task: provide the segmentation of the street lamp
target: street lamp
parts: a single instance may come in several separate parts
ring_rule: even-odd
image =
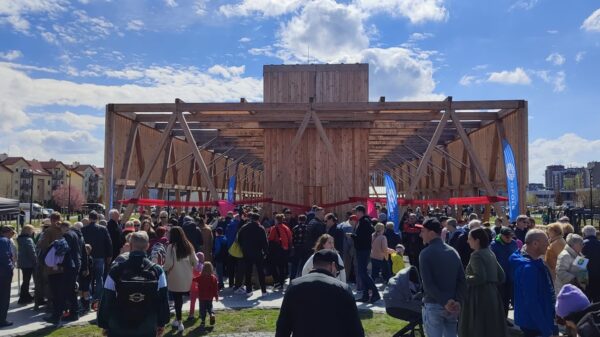
[[[592,171],[593,173],[591,166],[589,169],[589,175],[590,193],[590,211],[592,211],[593,207],[593,176]]]
[[[68,216],[70,219],[71,211],[71,198],[70,200],[71,192],[71,172],[67,172],[67,177],[69,178],[68,193]]]

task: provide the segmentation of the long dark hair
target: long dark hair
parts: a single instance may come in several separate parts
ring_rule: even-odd
[[[194,249],[192,245],[185,234],[184,230],[179,226],[173,226],[170,231],[170,236],[169,240],[170,244],[175,245],[176,255],[178,260],[181,259],[186,258],[190,255],[195,253]]]
[[[469,235],[471,235],[473,239],[478,240],[479,242],[480,248],[483,249],[488,247],[490,243],[490,237],[486,230],[485,229],[480,227],[472,230],[470,230]]]

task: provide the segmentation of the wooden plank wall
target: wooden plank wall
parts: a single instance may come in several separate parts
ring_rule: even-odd
[[[312,122],[306,130],[296,151],[289,153],[289,146],[298,129],[265,129],[264,134],[265,147],[264,164],[264,195],[282,201],[299,204],[312,204],[315,200],[306,200],[306,190],[322,190],[322,203],[328,203],[343,200],[351,196],[368,196],[369,173],[368,160],[368,129],[352,128],[329,128],[324,124],[326,133],[333,146],[338,158],[337,162],[331,157]],[[315,102],[368,102],[368,64],[354,64],[352,65],[316,65],[264,66],[264,92],[265,102],[281,103],[294,102],[309,102],[309,97],[314,97]],[[278,176],[277,174],[285,161],[291,161],[290,170]],[[341,215],[353,205],[344,205],[328,211],[334,211]],[[343,176],[348,188],[340,186],[338,174]],[[276,210],[282,208],[277,205]]]
[[[419,197],[428,199],[478,195],[480,191],[486,193],[479,177],[466,168],[458,168],[456,164],[447,165],[442,162],[445,156],[436,150],[432,155],[433,162],[439,167],[446,169],[450,168],[449,178],[447,173],[442,181],[440,171],[433,169],[433,183],[431,183],[431,176],[427,175],[420,180],[416,192]],[[528,180],[528,142],[527,107],[516,110],[502,118],[507,138],[513,150],[518,173],[520,209],[525,211],[526,191]],[[495,122],[470,133],[469,136],[478,158],[486,170],[490,168],[493,154],[497,154],[495,179],[491,182],[502,194],[506,196],[506,178],[503,157],[502,146],[499,141],[497,152],[490,148],[497,133]],[[447,145],[447,151],[451,156],[460,160],[472,167],[461,140],[455,140]],[[403,164],[394,169],[396,176],[402,177],[406,182],[397,181],[400,190],[407,191],[409,180],[405,175],[409,170],[414,175],[414,169],[408,164]],[[418,165],[418,161],[412,161],[413,165]],[[426,187],[429,179],[430,186]],[[452,184],[448,184],[451,178]]]
[[[171,152],[171,157],[168,163],[173,163],[186,156],[189,157],[166,171],[165,180],[161,179],[165,157],[170,151],[162,151],[150,176],[147,186],[149,188],[159,188],[165,183],[170,190],[186,191],[191,190],[207,191],[205,185],[199,173],[192,175],[192,185],[187,185],[191,173],[193,156],[189,156],[189,146],[184,140],[173,138]],[[155,149],[159,141],[161,132],[146,125],[140,124],[138,134],[137,146],[133,146],[131,153],[131,163],[128,177],[130,189],[131,183],[141,176],[143,172],[143,164]],[[115,187],[124,177],[120,176],[123,166],[126,162],[125,154],[129,135],[133,130],[134,121],[126,117],[117,114],[113,114],[115,128],[114,133],[114,153],[112,162],[114,175]],[[213,169],[215,173],[222,172],[214,178],[217,189],[222,196],[226,191],[228,178],[224,169],[226,160],[222,158],[217,161]],[[260,174],[252,168],[248,168],[247,190],[240,190],[238,194],[244,194],[250,197],[257,197],[263,194],[260,189],[250,189],[260,178]],[[210,162],[213,155],[211,151],[201,150],[201,154],[206,162]],[[147,187],[141,195],[148,198]],[[107,138],[106,145],[110,144]]]

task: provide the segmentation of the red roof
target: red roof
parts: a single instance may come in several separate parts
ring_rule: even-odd
[[[22,160],[29,164],[30,164],[27,160],[22,157],[8,157],[1,163],[4,165],[10,165],[14,164],[20,160]]]
[[[60,165],[66,166],[60,161],[41,161],[40,163],[43,168],[47,170],[56,168],[59,164]]]
[[[43,175],[50,176],[51,174],[43,168],[43,167],[42,163],[36,160],[31,160],[30,163],[31,168],[34,172],[35,175]]]

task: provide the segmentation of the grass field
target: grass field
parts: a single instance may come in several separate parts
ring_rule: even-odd
[[[213,329],[209,326],[205,329],[201,329],[199,319],[189,322],[184,322],[186,329],[183,336],[212,336],[230,333],[257,332],[275,332],[275,326],[279,311],[268,309],[247,309],[243,310],[229,310],[216,312],[217,322]],[[407,322],[398,320],[384,314],[375,314],[371,312],[361,312],[361,318],[363,326],[368,336],[373,337],[389,337],[402,328]],[[53,337],[66,337],[70,336],[87,337],[102,337],[102,332],[96,325],[90,324],[80,326],[63,328],[58,329],[52,328],[47,328],[25,335],[27,337],[40,337],[44,336]],[[165,331],[164,336],[180,336],[169,326]],[[184,319],[188,316],[185,312]]]

